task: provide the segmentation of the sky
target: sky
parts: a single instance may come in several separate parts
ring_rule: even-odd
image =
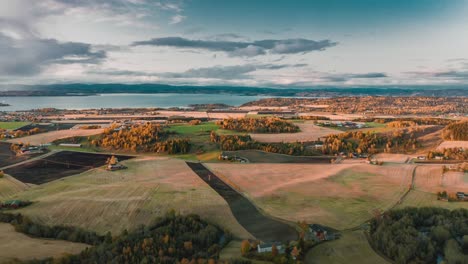
[[[468,0],[287,0],[64,0],[1,0],[0,5],[0,84],[99,83],[157,83],[183,85],[217,85],[283,87],[335,86],[339,87],[424,85],[439,86],[463,86],[468,84]]]

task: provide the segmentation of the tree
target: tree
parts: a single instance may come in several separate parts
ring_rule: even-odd
[[[277,246],[274,244],[272,246],[272,256],[276,257],[278,254],[279,253],[278,250]]]
[[[299,255],[300,253],[297,247],[295,245],[291,252],[291,257],[292,255],[293,259],[296,259]]]
[[[243,240],[241,244],[241,253],[244,257],[249,251],[250,253],[251,247],[250,242],[247,240]]]

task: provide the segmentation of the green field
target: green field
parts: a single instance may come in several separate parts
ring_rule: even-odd
[[[13,130],[20,128],[29,124],[31,123],[29,122],[0,122],[0,129],[4,129]]]
[[[309,264],[322,263],[339,264],[354,263],[371,264],[390,263],[380,256],[372,249],[367,240],[363,231],[358,230],[356,231],[347,231],[342,233],[342,237],[338,240],[326,242],[313,248],[307,253],[305,263]]]

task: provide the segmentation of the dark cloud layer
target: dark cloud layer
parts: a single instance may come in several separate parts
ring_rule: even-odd
[[[210,40],[193,40],[180,37],[165,37],[163,38],[155,38],[145,41],[138,41],[133,43],[134,46],[148,45],[157,46],[163,46],[181,48],[202,49],[212,51],[220,51],[225,52],[233,56],[244,56],[248,57],[267,54],[286,54],[305,53],[313,51],[320,51],[338,44],[329,40],[323,40],[317,41],[299,38],[295,39],[273,40],[274,39],[249,42],[236,41]]]
[[[109,70],[96,70],[90,71],[87,73],[94,74],[116,76],[133,76],[158,77],[171,79],[172,78],[177,79],[188,78],[186,79],[199,78],[214,79],[227,80],[250,79],[253,77],[248,74],[260,70],[277,70],[287,68],[298,68],[307,66],[307,64],[246,64],[244,65],[222,66],[221,65],[217,66],[201,68],[190,69],[186,71],[182,72],[153,73],[133,71],[108,69]]]
[[[53,39],[41,39],[37,38],[25,39],[14,39],[0,33],[0,54],[2,54],[2,60],[0,60],[0,75],[11,75],[24,76],[33,75],[39,73],[43,67],[52,64],[70,64],[74,63],[93,64],[97,64],[107,57],[105,51],[92,51],[91,45],[83,43],[73,42],[59,42]]]
[[[323,79],[325,79],[334,82],[345,82],[352,79],[367,79],[380,78],[384,78],[388,77],[388,75],[384,73],[378,72],[370,72],[372,73],[354,74],[337,74],[328,76]]]

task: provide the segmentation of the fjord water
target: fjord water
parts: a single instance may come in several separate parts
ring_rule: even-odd
[[[0,103],[5,103],[11,106],[0,107],[0,111],[12,111],[27,110],[43,108],[71,109],[112,108],[136,108],[159,107],[163,108],[176,107],[186,107],[191,104],[225,103],[229,105],[238,106],[247,102],[267,97],[265,96],[247,96],[224,94],[191,94],[162,93],[158,94],[104,94],[88,96],[24,96],[0,97]]]

